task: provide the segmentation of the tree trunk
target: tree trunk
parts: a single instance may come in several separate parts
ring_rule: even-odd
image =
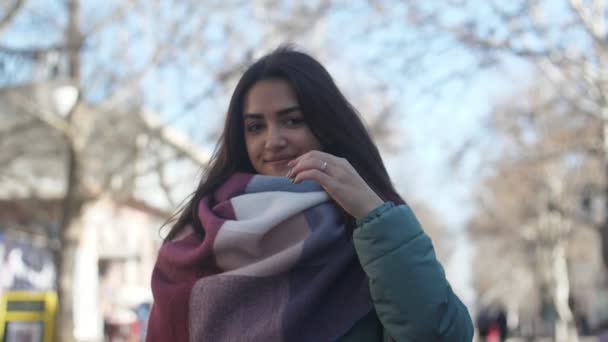
[[[608,270],[608,118],[604,118],[602,134],[603,158],[602,162],[604,170],[604,195],[603,193],[604,201],[604,207],[603,220],[599,228],[599,233],[601,237],[602,259],[604,264],[604,268]]]
[[[72,288],[73,282],[75,254],[79,244],[82,229],[80,219],[81,211],[84,200],[80,188],[80,164],[78,160],[78,155],[72,144],[68,141],[67,185],[66,194],[64,199],[63,210],[60,226],[61,231],[60,236],[61,247],[56,253],[56,260],[58,279],[58,298],[59,302],[57,319],[56,324],[56,341],[67,342],[74,341],[73,308],[73,293]]]
[[[59,277],[58,295],[59,303],[57,321],[57,341],[66,342],[70,342],[74,341],[73,307],[73,276],[75,256],[77,245],[75,242],[65,243],[65,239],[60,255],[61,254],[58,265]],[[72,220],[69,227],[65,230],[77,231],[77,220]]]
[[[77,136],[81,133],[75,123],[79,118],[75,105],[65,117],[71,128],[71,136],[66,136],[66,147],[68,154],[66,162],[67,166],[66,194],[64,198],[63,211],[60,226],[61,231],[60,236],[61,247],[57,253],[56,260],[58,279],[58,294],[59,304],[56,325],[56,342],[74,342],[73,292],[75,257],[80,240],[81,232],[81,210],[85,201],[81,173],[82,167],[79,154],[82,150],[82,137]],[[75,84],[79,84],[80,78],[82,38],[79,26],[80,10],[80,0],[69,0],[66,2],[68,17],[68,24],[65,32],[66,48],[68,67],[68,76]]]
[[[570,285],[566,255],[563,243],[558,243],[553,250],[553,263],[554,293],[554,301],[558,316],[556,323],[555,342],[578,342],[578,336],[574,321],[572,312],[569,305],[570,289]]]

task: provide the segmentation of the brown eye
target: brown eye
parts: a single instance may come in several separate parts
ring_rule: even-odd
[[[248,125],[247,126],[247,132],[253,133],[257,132],[264,127],[263,126],[261,123],[253,123]]]
[[[286,125],[291,126],[296,126],[305,123],[305,120],[302,118],[290,118],[285,121],[285,123]]]

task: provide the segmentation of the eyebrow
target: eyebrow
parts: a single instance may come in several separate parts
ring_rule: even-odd
[[[296,105],[281,109],[276,112],[278,116],[284,116],[291,113],[298,111],[300,111],[300,109],[299,105]],[[258,119],[263,118],[263,114],[259,113],[245,113],[244,116],[245,119]]]

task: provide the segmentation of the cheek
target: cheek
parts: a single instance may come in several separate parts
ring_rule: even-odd
[[[308,139],[310,143],[311,146],[315,149],[319,149],[321,148],[321,144],[320,142],[310,129],[308,129]]]
[[[257,152],[256,144],[256,140],[251,137],[246,137],[245,142],[247,152],[249,157],[251,161],[255,160],[256,150]]]
[[[308,130],[305,135],[301,138],[302,146],[305,146],[307,150],[319,150],[321,149],[321,145],[317,138],[314,136],[310,130]]]

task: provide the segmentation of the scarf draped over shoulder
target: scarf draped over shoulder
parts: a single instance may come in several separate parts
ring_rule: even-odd
[[[367,279],[356,256],[353,244],[343,226],[341,215],[327,194],[318,184],[311,182],[292,184],[288,178],[247,174],[234,174],[210,197],[203,198],[198,207],[198,215],[205,232],[203,241],[190,229],[178,238],[162,245],[152,276],[153,306],[148,325],[147,342],[214,341],[331,341],[340,337],[372,309]]]

